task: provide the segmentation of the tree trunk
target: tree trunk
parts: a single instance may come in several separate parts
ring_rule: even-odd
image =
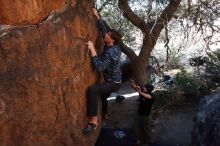
[[[169,4],[166,7],[162,12],[160,16],[156,21],[155,19],[155,27],[152,28],[151,25],[147,24],[146,22],[133,12],[129,5],[128,0],[118,0],[118,6],[122,11],[123,16],[127,18],[132,24],[141,30],[143,34],[144,34],[142,47],[139,55],[137,56],[131,54],[134,54],[130,48],[124,45],[120,45],[123,47],[123,52],[130,57],[132,64],[132,69],[133,77],[139,85],[143,85],[148,82],[147,78],[146,67],[148,65],[149,61],[150,55],[154,47],[159,36],[161,31],[165,26],[170,21],[173,16],[179,5],[181,0],[170,0]]]
[[[89,40],[96,42],[96,48],[100,50],[102,43],[91,8],[93,4],[91,0],[59,0],[50,1],[28,0],[23,1],[11,0],[1,0],[0,8],[0,23],[6,25],[0,25],[0,122],[0,146],[90,146],[94,145],[100,130],[98,129],[89,136],[82,135],[82,128],[87,125],[86,106],[86,91],[89,86],[99,81],[99,77],[95,71],[91,63],[91,57],[85,44]]]
[[[146,84],[147,83],[148,83],[147,75],[146,70],[147,63],[145,63],[141,62],[141,60],[137,58],[137,59],[132,62],[132,68],[133,78],[136,82],[138,85],[142,86]]]

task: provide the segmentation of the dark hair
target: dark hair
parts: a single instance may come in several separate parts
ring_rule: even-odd
[[[120,34],[117,30],[113,29],[111,29],[109,30],[111,38],[115,40],[114,44],[116,44],[120,42],[122,38],[121,32]]]
[[[154,86],[150,84],[147,84],[144,86],[148,91],[150,93],[154,90]]]

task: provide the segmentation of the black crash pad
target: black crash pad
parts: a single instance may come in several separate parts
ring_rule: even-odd
[[[129,129],[124,129],[108,128],[102,128],[102,130],[101,131],[98,139],[95,146],[131,146],[133,145],[135,141],[134,142],[134,137],[131,130]]]
[[[134,136],[131,129],[121,129],[108,127],[106,128],[102,128],[98,139],[95,146],[133,146],[135,142]],[[149,146],[184,146],[179,144],[174,145],[170,145],[156,144],[149,144]]]

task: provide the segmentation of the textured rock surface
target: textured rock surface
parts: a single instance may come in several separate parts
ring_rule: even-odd
[[[220,92],[218,92],[212,95],[208,96],[207,96],[203,99],[201,101],[199,105],[198,111],[196,115],[195,122],[195,124],[193,132],[193,139],[192,137],[193,142],[193,146],[219,146],[220,144],[220,139],[219,141],[220,135]]]
[[[74,1],[63,7],[60,7],[60,11],[49,16],[47,20],[36,25],[14,26],[0,26],[0,118],[0,146],[91,146],[95,143],[99,130],[90,136],[84,136],[81,129],[87,124],[86,109],[86,90],[88,86],[99,81],[98,75],[94,70],[91,63],[91,58],[85,44],[89,39],[96,43],[96,48],[101,48],[101,42],[95,40],[101,40],[97,30],[95,21],[91,11],[92,3],[90,0]],[[19,15],[23,15],[22,12],[18,12]],[[24,15],[27,13],[24,10]]]
[[[0,24],[34,24],[44,20],[49,14],[52,10],[53,11],[57,10],[65,4],[66,0],[0,0]]]

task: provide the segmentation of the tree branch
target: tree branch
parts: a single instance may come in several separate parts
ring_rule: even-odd
[[[119,43],[120,46],[123,53],[124,53],[128,56],[130,60],[134,60],[137,56],[133,50],[126,45],[125,45],[123,41],[121,40]],[[109,25],[104,21],[104,22],[108,31],[109,30],[111,29]]]
[[[96,11],[101,12],[106,5],[110,4],[111,1],[114,1],[112,0],[106,0],[102,5],[102,6]]]
[[[167,54],[166,58],[166,62],[168,62],[169,58],[169,56],[170,48],[168,44],[169,44],[169,39],[168,32],[168,28],[166,24],[165,28],[165,32],[166,42],[164,46],[165,47],[167,48],[166,54],[167,52],[166,56]]]
[[[145,34],[143,38],[143,41],[140,53],[139,54],[139,58],[143,64],[144,63],[147,64],[149,60],[145,59],[148,58],[149,58],[151,53],[151,49],[153,49],[154,43],[153,45],[152,38]]]
[[[147,34],[148,32],[148,35],[150,31],[148,30],[150,30],[148,26],[145,22],[144,20],[143,20],[134,13],[130,8],[128,4],[128,0],[118,0],[118,4],[119,8],[123,11],[123,16],[129,20],[127,21],[129,21],[135,26],[139,28],[143,33]]]
[[[165,26],[165,25],[169,23],[169,22],[172,18],[174,13],[175,13],[177,9],[180,4],[181,0],[170,0],[170,2],[167,6],[163,11],[159,19],[157,20],[156,25],[153,30],[152,33],[153,36],[156,41],[157,39],[158,38],[161,31]]]
[[[137,56],[133,50],[123,43],[123,41],[122,41],[120,42],[119,43],[119,44],[121,48],[123,53],[124,53],[128,56],[130,60],[135,60]]]

